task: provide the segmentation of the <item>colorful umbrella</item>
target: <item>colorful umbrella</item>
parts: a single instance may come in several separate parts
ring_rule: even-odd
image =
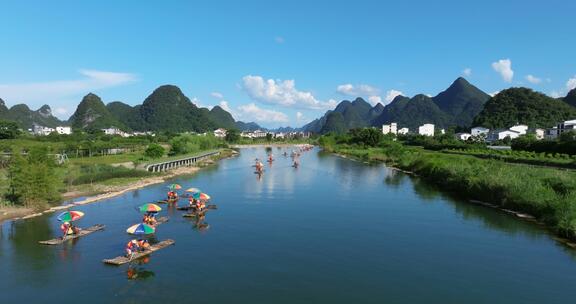
[[[147,203],[139,207],[139,211],[143,213],[150,212],[158,212],[162,210],[163,209],[159,206],[155,204],[151,203]]]
[[[169,187],[168,188],[171,190],[177,190],[181,189],[181,186],[178,184],[171,184],[167,186]]]
[[[210,200],[210,196],[208,194],[204,193],[197,192],[199,193],[193,193],[193,198],[203,200]]]
[[[130,227],[126,230],[127,233],[132,234],[152,234],[155,232],[155,228],[147,224],[141,223],[140,224],[136,224]]]
[[[200,189],[196,188],[190,188],[185,191],[187,192],[196,193],[200,193],[201,191]]]
[[[79,219],[84,216],[84,213],[79,211],[67,211],[62,213],[56,218],[60,221],[65,222],[75,221]]]

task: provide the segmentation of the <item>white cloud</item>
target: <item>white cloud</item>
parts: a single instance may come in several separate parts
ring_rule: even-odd
[[[289,122],[288,116],[281,112],[273,110],[269,110],[260,108],[253,103],[245,105],[238,106],[238,116],[246,121],[267,122],[280,122],[284,123]]]
[[[386,96],[385,99],[387,103],[389,103],[394,100],[394,98],[400,95],[404,95],[404,93],[400,91],[392,89],[386,92]]]
[[[501,91],[494,91],[494,92],[487,94],[490,95],[492,97],[493,97],[499,93]]]
[[[215,98],[218,99],[223,99],[223,94],[222,94],[219,92],[212,92],[210,95]]]
[[[560,98],[562,96],[561,92],[557,91],[551,91],[549,95],[553,98]]]
[[[537,77],[530,74],[529,74],[525,77],[528,82],[532,84],[540,84],[542,81],[542,79]]]
[[[513,77],[514,73],[511,67],[511,63],[512,64],[510,59],[502,59],[500,60],[492,63],[492,68],[497,72],[500,74],[504,81],[508,82],[512,82]]]
[[[567,79],[569,80],[566,83],[566,88],[568,91],[572,90],[576,88],[576,76],[572,77],[574,78]]]
[[[270,79],[266,80],[260,76],[247,75],[243,77],[242,87],[245,91],[252,99],[266,104],[279,105],[285,107],[290,107],[310,109],[331,109],[334,105],[331,101],[323,102],[316,99],[310,92],[300,91],[296,89],[294,80],[276,80]]]
[[[285,41],[285,39],[284,38],[280,36],[276,36],[274,39],[275,42],[279,44],[283,44]]]
[[[68,113],[68,109],[63,107],[59,107],[54,110],[54,113],[59,116],[64,115]]]
[[[463,75],[467,77],[471,76],[472,74],[472,69],[470,68],[465,68],[462,72]]]
[[[382,103],[382,99],[381,96],[369,96],[368,98],[368,102],[374,106],[375,105],[379,103]]]
[[[93,70],[78,70],[83,77],[72,80],[63,80],[22,83],[0,84],[0,96],[6,100],[13,102],[24,102],[30,104],[52,102],[72,97],[79,97],[91,91],[119,86],[131,83],[138,80],[135,74],[127,73],[123,73]]]
[[[337,92],[344,95],[351,96],[374,96],[379,94],[379,90],[369,85],[363,84],[361,84],[355,85],[347,83],[349,84],[344,84],[337,86]]]
[[[299,112],[297,112],[296,115],[296,120],[299,121],[300,121],[304,119],[304,117],[303,113]]]
[[[219,102],[219,106],[226,111],[232,114],[232,111],[230,107],[229,106],[228,101],[223,100]]]

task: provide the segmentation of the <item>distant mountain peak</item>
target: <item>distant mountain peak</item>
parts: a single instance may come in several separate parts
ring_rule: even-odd
[[[50,107],[50,106],[45,104],[40,108],[38,109],[38,113],[43,116],[46,117],[52,116],[52,111]]]
[[[384,109],[384,105],[380,104],[382,103],[377,103],[373,108],[373,109],[380,110]]]

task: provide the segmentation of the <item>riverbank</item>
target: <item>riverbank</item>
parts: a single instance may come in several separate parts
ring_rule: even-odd
[[[89,204],[108,199],[121,195],[127,192],[135,190],[152,185],[162,183],[178,176],[194,174],[205,167],[214,164],[219,160],[235,156],[239,153],[231,149],[221,150],[220,155],[201,161],[195,166],[176,168],[172,170],[164,172],[161,176],[157,176],[133,179],[115,179],[116,183],[108,181],[93,184],[88,187],[77,188],[67,192],[62,195],[64,202],[72,200],[76,198],[85,197],[84,199],[41,210],[35,210],[31,208],[19,207],[10,207],[0,208],[0,223],[6,220],[15,220],[32,218],[45,214],[67,209],[77,206]]]
[[[461,197],[477,202],[490,202],[482,204],[497,208],[521,218],[536,221],[551,229],[554,233],[562,238],[572,242],[576,241],[576,172],[525,165],[511,164],[496,160],[480,159],[470,156],[448,154],[403,146],[398,143],[388,143],[376,148],[363,148],[341,144],[328,147],[328,151],[354,158],[369,163],[382,162],[405,171],[413,173],[444,190],[454,193]]]
[[[295,147],[310,146],[314,146],[308,143],[272,143],[268,144],[266,143],[262,143],[260,144],[240,144],[230,145],[231,148],[249,148],[270,147]]]

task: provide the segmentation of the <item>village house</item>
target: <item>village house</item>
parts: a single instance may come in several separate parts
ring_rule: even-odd
[[[409,132],[409,128],[404,127],[404,128],[399,129],[397,134],[404,135],[408,134]]]
[[[34,125],[33,128],[33,134],[39,136],[46,136],[56,131],[54,128],[51,128],[38,125]]]
[[[461,141],[466,141],[473,136],[469,133],[456,133],[455,135],[456,139],[463,140]]]
[[[117,135],[123,137],[130,137],[131,135],[115,127],[111,127],[109,128],[101,129],[106,135],[110,135],[113,136]]]
[[[546,130],[544,136],[545,139],[552,140],[556,139],[561,134],[568,131],[572,131],[576,130],[576,120],[570,120],[559,123],[555,126]]]
[[[384,135],[388,134],[392,134],[396,135],[397,133],[397,123],[392,123],[390,124],[386,124],[382,125],[382,132]]]
[[[421,126],[420,125],[418,129],[418,133],[419,135],[430,136],[434,136],[434,124],[425,124]]]
[[[226,137],[227,131],[228,130],[221,128],[217,128],[219,129],[214,130],[214,136],[218,138],[222,138]]]
[[[480,136],[482,134],[488,134],[490,130],[488,128],[480,127],[474,127],[473,129],[472,127],[470,134],[473,136]]]
[[[520,136],[521,134],[517,131],[512,130],[508,129],[496,129],[498,130],[493,130],[489,132],[486,140],[488,142],[493,142],[498,140],[502,140],[508,137],[511,139],[514,139]]]
[[[66,126],[57,126],[55,129],[58,134],[63,135],[70,135],[72,133],[71,128],[72,127]]]

